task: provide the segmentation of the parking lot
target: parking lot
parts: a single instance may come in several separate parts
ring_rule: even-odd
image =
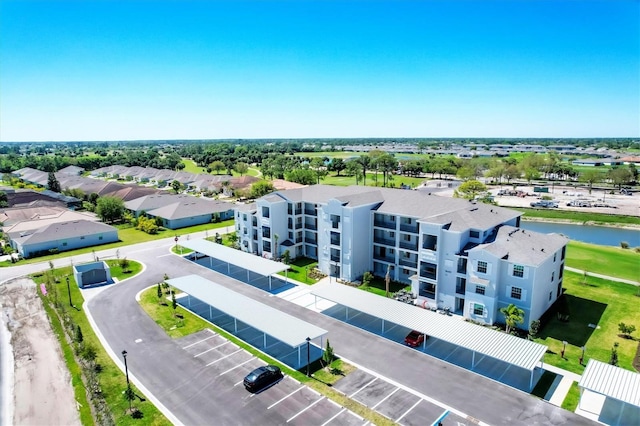
[[[211,380],[221,392],[229,393],[225,398],[241,402],[242,409],[233,414],[238,424],[256,424],[327,425],[360,425],[364,423],[362,418],[323,396],[312,389],[285,375],[284,379],[261,392],[253,394],[244,389],[243,380],[248,373],[265,363],[238,346],[212,331],[208,329],[182,338],[176,341],[179,346],[202,366],[202,373],[211,376]]]
[[[420,396],[398,387],[382,379],[361,370],[357,370],[339,381],[333,386],[336,390],[389,418],[397,424],[408,426],[419,425],[428,425],[433,423],[439,418],[446,413],[446,409],[432,403]],[[478,423],[472,419],[462,418],[450,412],[442,421],[443,425],[470,425]]]

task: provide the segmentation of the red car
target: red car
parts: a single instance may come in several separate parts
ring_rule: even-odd
[[[411,347],[417,347],[424,343],[425,339],[425,334],[421,333],[417,331],[413,330],[405,337],[405,344]]]

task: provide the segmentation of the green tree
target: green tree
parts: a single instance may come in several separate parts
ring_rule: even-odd
[[[635,332],[636,328],[634,325],[626,325],[625,323],[621,322],[618,326],[619,330],[627,339],[631,339],[632,337],[631,335]]]
[[[454,192],[454,197],[459,198],[471,199],[475,199],[477,195],[483,192],[487,192],[487,187],[482,183],[476,180],[468,180],[460,185]]]
[[[83,343],[83,336],[81,328],[78,324],[76,328],[75,338],[75,342],[79,344]]]
[[[60,193],[61,192],[61,188],[60,184],[55,175],[53,172],[49,172],[48,175],[48,179],[47,188],[52,191]]]
[[[250,195],[251,198],[258,198],[263,196],[269,193],[274,191],[273,184],[267,181],[259,181],[251,184]]]
[[[540,178],[540,173],[538,169],[531,167],[524,169],[524,177],[530,185],[532,180],[535,180]]]
[[[506,328],[506,332],[509,333],[520,324],[524,322],[524,318],[525,312],[513,304],[509,304],[509,305],[500,309],[500,312],[504,315],[505,319]]]
[[[183,185],[177,180],[173,180],[171,183],[171,187],[176,194],[177,194],[183,189]]]
[[[123,218],[125,209],[123,200],[118,198],[109,196],[105,196],[98,199],[96,207],[96,212],[103,222],[111,222],[119,220]]]
[[[366,287],[367,287],[370,285],[374,278],[373,274],[369,271],[366,271],[363,275],[362,281],[362,285]]]
[[[288,249],[284,251],[282,255],[283,263],[287,265],[290,264],[290,253]]]
[[[216,172],[216,174],[220,174],[220,170],[221,171],[225,169],[225,165],[223,161],[217,160],[209,164],[209,169]]]
[[[334,359],[334,351],[330,344],[329,339],[327,339],[324,352],[323,353],[322,358],[323,362],[327,368],[329,368]]]
[[[366,178],[367,172],[370,168],[371,164],[371,157],[367,155],[362,155],[355,160],[354,161],[361,167],[363,180],[363,185],[366,186]]]
[[[318,181],[320,177],[315,171],[308,168],[300,168],[302,169],[297,169],[287,172],[285,175],[286,180],[304,185],[312,185]]]
[[[631,171],[628,167],[617,167],[611,169],[608,174],[609,179],[611,179],[612,183],[619,188],[620,190],[622,186],[630,183],[633,177],[633,173]]]
[[[616,342],[615,342],[611,350],[609,364],[614,366],[618,366],[619,362],[618,357],[618,353],[617,349],[620,343]]]
[[[172,306],[174,318],[176,315],[177,303],[175,295],[175,292],[171,292]]]
[[[593,184],[603,181],[603,175],[599,170],[593,169],[592,170],[588,170],[580,174],[580,180],[588,184],[589,194],[591,194]]]
[[[157,294],[158,302],[160,303],[162,299],[163,294],[162,292],[162,288],[160,283],[158,283],[157,286]]]
[[[328,166],[328,170],[331,171],[336,172],[336,176],[340,176],[341,172],[346,169],[346,165],[343,159],[339,158],[333,158]]]
[[[509,165],[505,170],[504,176],[508,183],[512,182],[510,181],[512,180],[520,177],[521,173],[519,169],[516,165]]]
[[[243,162],[237,162],[234,166],[234,170],[242,176],[247,173],[249,166],[247,163]]]
[[[4,191],[0,191],[0,208],[7,207],[9,206],[8,202],[8,198],[6,192]]]

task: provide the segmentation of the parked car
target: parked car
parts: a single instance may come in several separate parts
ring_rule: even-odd
[[[567,206],[580,207],[591,207],[592,205],[590,201],[584,200],[573,200],[569,202],[568,201]]]
[[[423,344],[425,340],[426,335],[417,331],[413,330],[405,337],[405,344],[411,347],[417,347]]]
[[[553,201],[547,200],[540,200],[535,202],[531,202],[530,205],[532,207],[553,208],[558,208],[558,203]]]
[[[279,367],[272,365],[267,365],[256,368],[244,378],[244,387],[251,392],[256,392],[274,384],[284,377]]]

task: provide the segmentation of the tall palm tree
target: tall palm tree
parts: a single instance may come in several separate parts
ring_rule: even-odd
[[[509,304],[509,305],[500,309],[500,311],[505,317],[506,329],[507,334],[518,325],[524,323],[524,318],[525,312],[513,304]]]

